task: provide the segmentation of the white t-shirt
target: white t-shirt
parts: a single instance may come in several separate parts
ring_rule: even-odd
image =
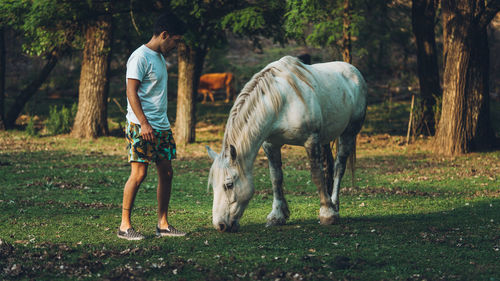
[[[159,130],[166,130],[170,129],[170,124],[167,115],[167,107],[168,103],[167,92],[167,82],[168,78],[167,73],[166,62],[163,56],[159,53],[150,49],[143,45],[132,53],[127,63],[127,70],[126,74],[127,84],[129,78],[138,80],[141,82],[138,89],[138,93],[143,111],[148,121],[153,128]],[[126,117],[128,121],[137,124],[141,124],[133,111],[128,98],[127,100],[127,113]]]

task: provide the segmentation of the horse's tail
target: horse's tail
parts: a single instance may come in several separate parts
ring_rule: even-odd
[[[351,173],[351,181],[352,187],[355,187],[355,174],[356,166],[355,168],[356,160],[356,148],[357,136],[354,141],[354,146],[353,144],[352,152],[349,156],[347,160],[347,169],[349,169]],[[337,155],[339,148],[339,140],[337,137],[331,144],[331,149],[333,150],[334,145],[336,150],[335,154]]]
[[[355,186],[355,174],[356,166],[355,168],[356,160],[356,146],[357,138],[355,138],[352,153],[349,155],[347,163],[348,167],[350,170],[351,174],[351,178],[352,188],[356,187]]]

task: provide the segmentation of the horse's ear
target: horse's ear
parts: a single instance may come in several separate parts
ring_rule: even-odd
[[[213,160],[215,160],[217,157],[218,156],[216,152],[215,152],[208,146],[206,146],[206,147],[208,154],[212,159]]]
[[[234,161],[235,160],[237,155],[236,150],[236,148],[232,145],[230,145],[230,151],[231,159]]]

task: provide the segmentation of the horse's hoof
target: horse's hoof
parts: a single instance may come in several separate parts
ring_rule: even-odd
[[[324,217],[320,216],[320,224],[323,225],[329,225],[338,224],[340,218],[338,217],[340,216],[336,216]]]
[[[287,224],[286,223],[286,219],[282,218],[272,218],[267,221],[266,226],[267,227],[283,225]]]

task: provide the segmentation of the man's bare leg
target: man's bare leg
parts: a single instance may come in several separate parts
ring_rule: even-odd
[[[131,213],[136,195],[140,185],[145,178],[147,174],[148,164],[139,162],[131,162],[131,172],[130,176],[125,185],[123,195],[122,214],[122,218],[120,228],[121,231],[125,231],[132,227],[131,222]]]
[[[168,211],[171,193],[173,173],[172,165],[170,160],[163,159],[157,162],[156,161],[158,176],[157,198],[158,204],[158,227],[161,229],[165,229],[169,227],[168,220]]]

